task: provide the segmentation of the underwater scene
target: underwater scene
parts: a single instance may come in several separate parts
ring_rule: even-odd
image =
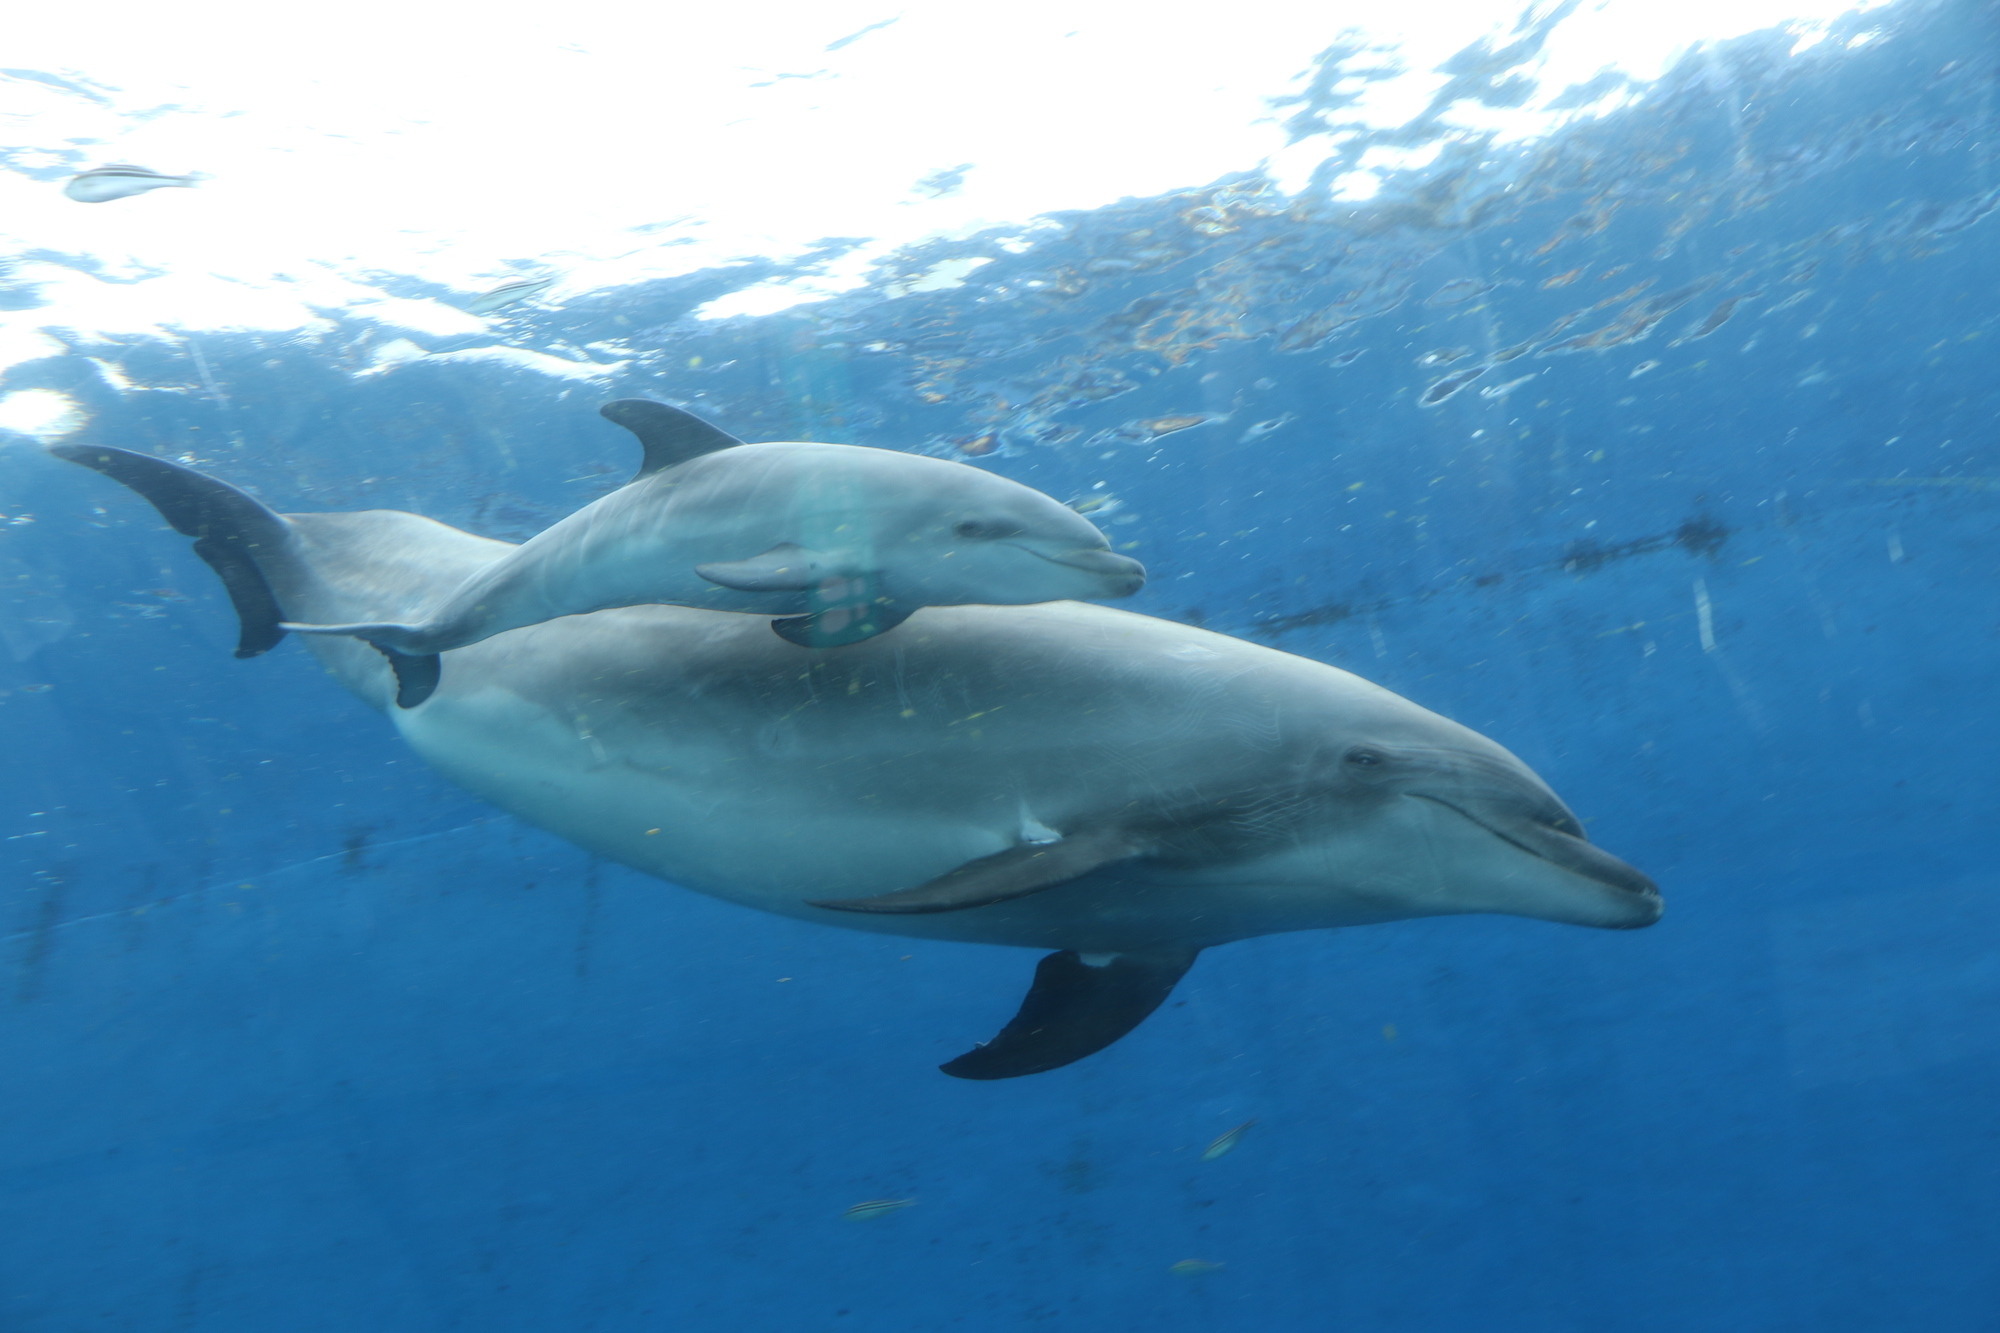
[[[2000,7],[1988,0],[1463,0],[1176,11],[1109,0],[989,9],[874,0],[447,14],[365,0],[333,19],[216,0],[188,11],[17,15],[0,68],[0,1250],[0,1333],[1019,1329],[1591,1333],[2000,1328],[2000,873],[2000,578]]]

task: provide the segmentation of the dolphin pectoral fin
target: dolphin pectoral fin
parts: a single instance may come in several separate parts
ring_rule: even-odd
[[[1047,843],[1027,843],[969,862],[916,888],[865,898],[811,902],[812,906],[842,911],[887,914],[919,914],[966,910],[1023,897],[1070,881],[1108,864],[1140,855],[1147,849],[1121,829],[1097,829]]]
[[[704,454],[739,445],[745,442],[693,414],[668,405],[644,399],[623,399],[604,404],[599,410],[603,417],[628,429],[639,439],[645,456],[634,481]]]
[[[869,606],[839,607],[771,621],[772,629],[783,639],[801,647],[812,648],[840,647],[864,641],[896,627],[911,615],[912,611],[880,603]]]
[[[997,1080],[1048,1071],[1084,1058],[1120,1040],[1159,1007],[1191,965],[1199,950],[1184,950],[1087,956],[1067,950],[1049,954],[1037,966],[1033,982],[1016,1015],[992,1040],[939,1067],[953,1077],[976,1080]]]
[[[397,683],[396,705],[403,709],[412,709],[427,700],[435,691],[441,680],[441,659],[439,654],[404,654],[382,644],[369,641],[389,661]]]
[[[438,686],[441,675],[440,657],[437,652],[406,651],[421,644],[425,627],[391,622],[340,624],[313,624],[281,622],[280,629],[312,636],[343,636],[360,638],[381,653],[389,662],[398,686],[396,701],[399,708],[413,708],[428,698]]]
[[[49,453],[97,471],[129,487],[150,503],[177,532],[196,538],[193,549],[219,576],[239,618],[240,632],[235,657],[250,658],[269,650],[284,637],[283,616],[276,597],[257,561],[260,555],[276,555],[291,541],[291,530],[285,519],[233,486],[170,461],[109,446],[87,445],[54,445]]]
[[[387,651],[405,652],[424,633],[423,626],[394,622],[363,622],[347,624],[321,624],[282,622],[279,628],[306,635],[329,636],[348,636],[362,638]]]
[[[746,560],[706,563],[695,566],[695,572],[702,578],[723,587],[746,592],[803,591],[814,587],[828,576],[823,555],[792,543],[783,543]]]

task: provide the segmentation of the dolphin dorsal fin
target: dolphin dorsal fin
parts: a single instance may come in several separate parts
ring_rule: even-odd
[[[603,417],[628,429],[639,438],[645,458],[635,480],[708,453],[744,444],[741,440],[689,412],[646,399],[621,399],[604,404],[599,410]]]

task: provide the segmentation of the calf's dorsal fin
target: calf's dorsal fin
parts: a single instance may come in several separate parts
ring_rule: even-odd
[[[701,455],[740,445],[744,442],[688,411],[646,399],[621,399],[604,404],[598,411],[607,419],[630,430],[639,439],[645,456],[634,481]]]

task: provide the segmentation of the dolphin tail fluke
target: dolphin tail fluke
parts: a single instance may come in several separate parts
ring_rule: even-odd
[[[237,488],[164,459],[107,446],[55,445],[48,450],[57,457],[91,468],[123,484],[147,500],[176,531],[195,538],[194,551],[217,572],[238,615],[241,628],[235,657],[248,658],[263,654],[282,640],[285,630],[279,603],[258,561],[281,555],[292,537],[286,520]]]
[[[946,1075],[973,1080],[998,1080],[1053,1070],[1100,1051],[1124,1037],[1160,1006],[1192,964],[1198,949],[1088,956],[1067,950],[1049,954],[1039,964],[1031,987],[1015,1017],[992,1040],[939,1067]]]

